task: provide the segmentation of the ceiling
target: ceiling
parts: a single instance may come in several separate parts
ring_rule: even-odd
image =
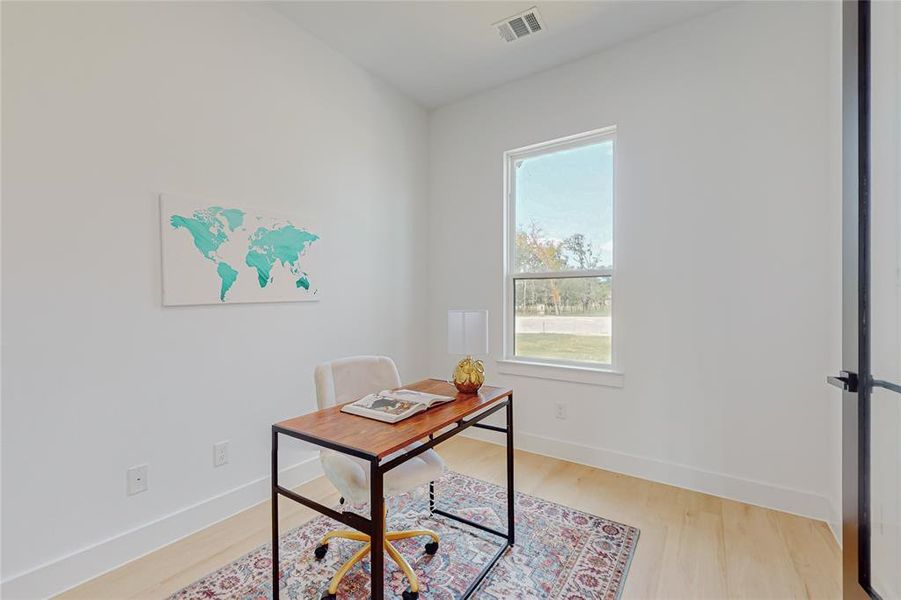
[[[635,0],[583,1],[550,0],[500,1],[331,1],[276,1],[267,3],[310,33],[426,107],[432,108],[557,65],[577,59],[611,46],[720,8],[728,2],[712,1]],[[491,24],[532,7],[538,7],[547,29],[510,43],[504,42]]]

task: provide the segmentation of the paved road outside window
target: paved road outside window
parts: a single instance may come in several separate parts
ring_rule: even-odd
[[[545,316],[524,316],[516,318],[515,333],[548,333],[597,336],[611,336],[611,316]]]

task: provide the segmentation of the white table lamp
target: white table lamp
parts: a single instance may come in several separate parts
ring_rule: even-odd
[[[474,360],[473,355],[481,354],[488,355],[488,347],[487,310],[448,310],[448,354],[466,355],[456,366],[453,378],[454,384],[461,393],[474,394],[484,382],[484,365],[481,360]]]

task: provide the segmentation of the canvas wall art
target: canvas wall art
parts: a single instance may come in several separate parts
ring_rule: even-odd
[[[163,305],[188,305],[266,302],[312,301],[319,299],[319,251],[321,242],[317,230],[301,217],[287,217],[264,209],[174,195],[165,194],[160,197],[163,296]]]

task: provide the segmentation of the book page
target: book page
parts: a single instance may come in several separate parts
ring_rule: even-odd
[[[399,400],[381,395],[369,395],[353,403],[356,406],[394,416],[400,416],[417,409],[417,403],[403,400]]]
[[[394,399],[398,401],[422,404],[428,407],[455,399],[453,397],[433,394],[405,389],[398,390],[387,390],[380,392],[379,396]]]

